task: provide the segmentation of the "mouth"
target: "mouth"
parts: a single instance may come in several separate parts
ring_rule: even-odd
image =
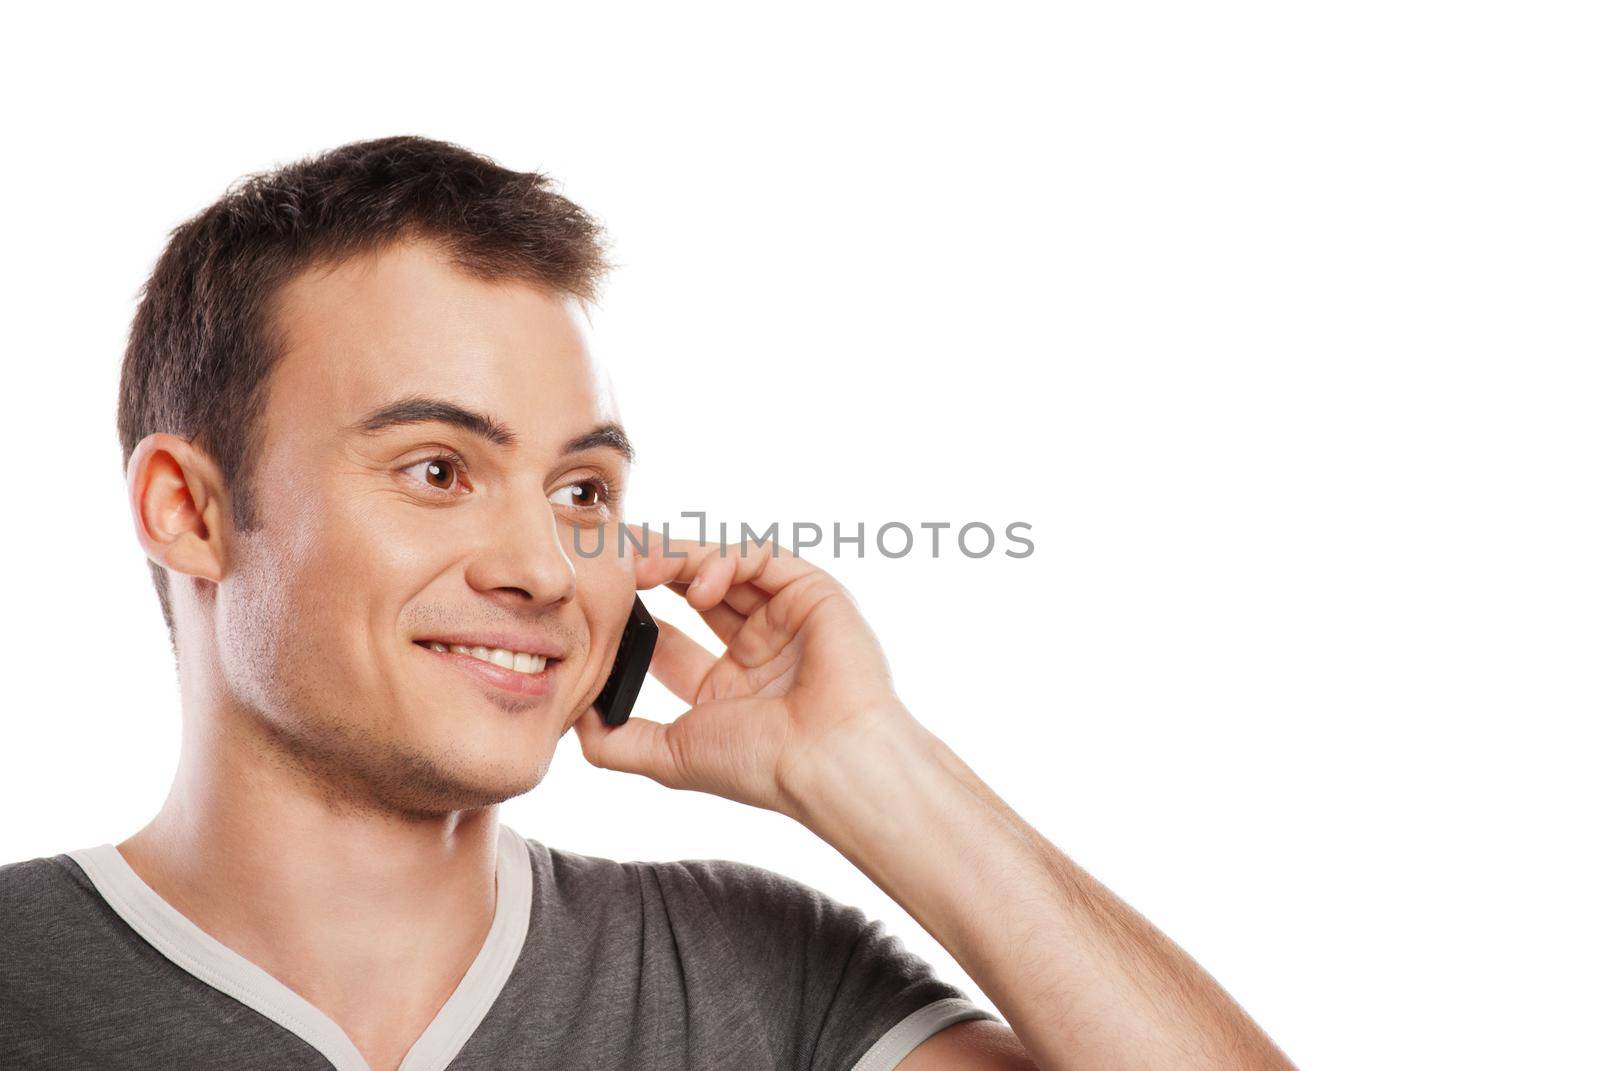
[[[435,640],[415,640],[414,645],[454,667],[498,688],[526,696],[547,695],[553,686],[554,675],[563,660],[548,655],[497,648],[451,644]]]

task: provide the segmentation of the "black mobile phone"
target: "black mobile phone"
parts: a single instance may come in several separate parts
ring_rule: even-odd
[[[660,629],[636,593],[631,612],[622,632],[615,661],[609,677],[594,704],[607,725],[621,725],[628,719],[648,671]]]

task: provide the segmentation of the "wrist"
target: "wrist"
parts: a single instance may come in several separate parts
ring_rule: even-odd
[[[894,702],[854,718],[806,749],[780,780],[787,815],[826,839],[862,816],[874,821],[888,818],[897,800],[904,799],[906,786],[950,768],[945,756],[950,752],[936,736],[914,718],[902,703]]]

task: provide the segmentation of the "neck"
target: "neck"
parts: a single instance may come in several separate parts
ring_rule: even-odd
[[[363,1034],[413,1039],[453,990],[488,935],[496,901],[497,805],[433,815],[402,813],[362,799],[286,752],[254,715],[224,702],[204,711],[186,710],[183,752],[171,792],[155,819],[117,847],[146,884],[202,929],[282,981],[339,1022],[359,1045]]]

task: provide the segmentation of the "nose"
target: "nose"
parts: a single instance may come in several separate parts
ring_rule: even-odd
[[[479,551],[473,555],[467,569],[467,582],[477,591],[537,608],[555,606],[572,600],[576,596],[577,572],[561,538],[561,530],[551,504],[540,494],[515,494],[508,490],[492,508],[483,510],[478,515],[484,527]]]

